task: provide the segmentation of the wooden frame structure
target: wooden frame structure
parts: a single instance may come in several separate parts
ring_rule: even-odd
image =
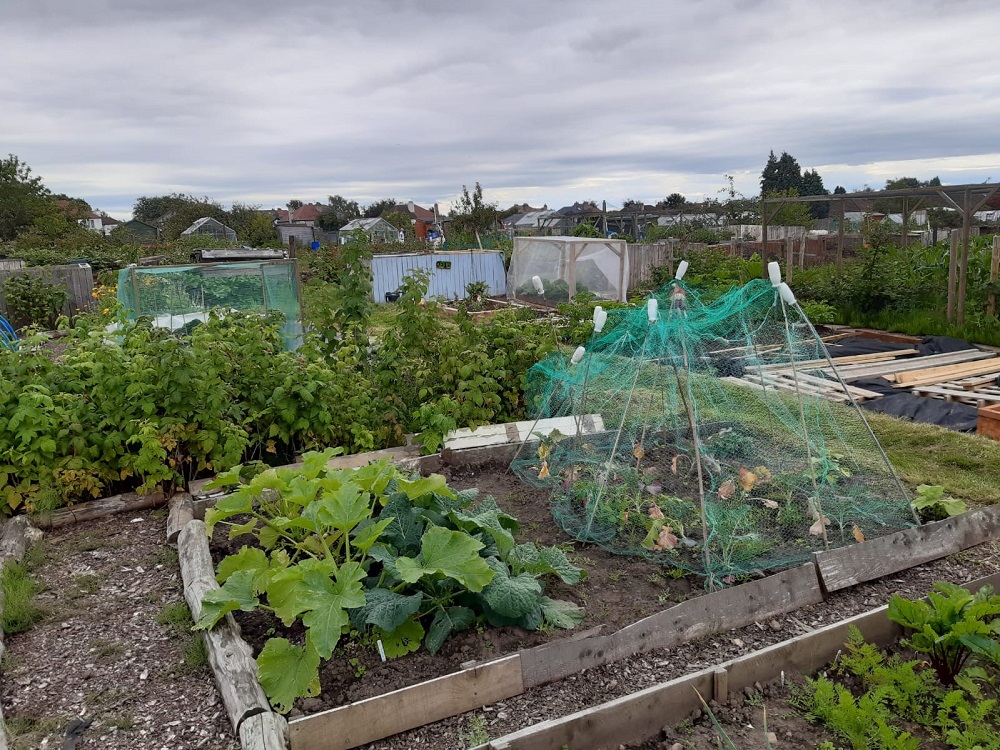
[[[965,184],[959,185],[858,192],[816,196],[783,196],[763,199],[761,212],[764,276],[768,260],[766,249],[769,222],[774,218],[781,206],[787,203],[805,203],[828,202],[846,208],[849,202],[856,206],[870,209],[876,200],[900,199],[902,210],[902,246],[906,245],[906,225],[911,214],[920,208],[939,207],[952,208],[962,216],[963,222],[960,235],[953,235],[950,257],[947,318],[949,322],[964,323],[968,278],[970,232],[973,215],[998,194],[1000,184]],[[996,282],[997,270],[1000,265],[1000,244],[994,239],[991,281]],[[841,265],[843,260],[844,221],[840,220],[838,236],[837,264]],[[995,312],[995,294],[991,298]]]

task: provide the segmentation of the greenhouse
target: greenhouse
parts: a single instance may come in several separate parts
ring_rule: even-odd
[[[626,301],[629,272],[629,263],[626,242],[622,240],[599,239],[567,236],[548,237],[516,237],[507,278],[508,298],[551,306],[569,299],[582,292],[588,292],[600,299]]]

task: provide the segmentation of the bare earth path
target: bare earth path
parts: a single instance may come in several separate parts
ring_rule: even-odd
[[[142,511],[46,532],[44,540],[44,562],[34,572],[46,588],[36,600],[47,612],[45,619],[23,634],[9,636],[2,671],[2,703],[13,750],[64,747],[66,725],[77,716],[92,720],[73,746],[77,749],[234,750],[239,747],[223,710],[200,642],[189,632],[190,619],[183,601],[176,554],[164,544],[165,518],[162,511]]]

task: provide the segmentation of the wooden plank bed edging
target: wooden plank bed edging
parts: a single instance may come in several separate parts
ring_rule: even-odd
[[[288,726],[292,750],[346,750],[442,719],[521,694],[523,690],[519,653],[385,694],[291,721]]]
[[[520,652],[525,688],[559,680],[582,671],[657,649],[670,648],[695,639],[743,626],[821,602],[823,597],[815,565],[809,563],[760,579],[693,598],[636,622],[613,633],[574,641],[557,641]]]
[[[180,533],[189,521],[193,520],[194,514],[194,509],[191,495],[185,492],[179,492],[170,499],[168,505],[169,510],[167,523],[166,540],[169,545],[177,546],[177,539]]]
[[[203,632],[209,660],[226,712],[235,732],[239,733],[242,723],[251,716],[271,712],[271,708],[257,677],[257,666],[249,646],[242,638],[238,625],[229,612],[212,630]],[[201,617],[201,599],[207,591],[220,588],[215,578],[205,526],[201,520],[191,520],[178,536],[178,553],[185,598],[195,622]]]
[[[782,672],[810,674],[829,663],[847,640],[849,627],[857,627],[868,642],[884,646],[899,636],[904,629],[887,619],[887,605],[723,663],[561,718],[543,722],[496,739],[472,750],[559,750],[567,746],[577,750],[600,750],[648,740],[664,726],[680,723],[700,704],[692,688],[697,689],[706,700],[726,701],[728,697],[715,689],[723,686],[727,693],[734,693],[757,682],[768,682],[779,677]],[[997,586],[1000,582],[1000,572],[963,585],[973,591],[987,584]]]
[[[982,543],[998,533],[1000,526],[1000,505],[994,505],[942,520],[852,545],[814,554],[814,560],[825,592],[831,592],[872,580],[940,558]]]
[[[83,521],[93,520],[115,514],[162,507],[168,501],[162,492],[153,492],[142,495],[132,492],[86,502],[74,507],[61,508],[49,514],[32,517],[32,522],[41,529],[50,529],[60,527]]]
[[[30,542],[41,536],[38,530],[33,528],[25,516],[18,516],[6,519],[3,523],[0,532],[0,571],[6,562],[19,562],[23,557]],[[2,706],[0,706],[0,750],[7,750],[6,732],[2,730],[4,726]],[[5,646],[3,642],[3,631],[0,629],[0,660],[4,656]],[[0,614],[2,614],[4,603],[3,595],[0,591]]]

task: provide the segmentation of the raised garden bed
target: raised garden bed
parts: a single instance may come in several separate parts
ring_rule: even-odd
[[[659,661],[654,669],[651,654],[735,627],[748,626],[779,631],[806,626],[797,617],[781,618],[787,612],[825,606],[828,613],[812,620],[813,624],[839,619],[844,610],[832,602],[839,598],[862,602],[863,590],[847,588],[982,543],[996,528],[1000,510],[993,508],[911,530],[866,544],[817,554],[816,562],[705,596],[689,591],[685,602],[611,633],[613,626],[597,632],[570,633],[555,642],[522,649],[509,656],[484,661],[500,651],[473,639],[462,642],[452,661],[465,669],[379,697],[376,690],[363,687],[364,682],[384,688],[409,682],[393,675],[395,668],[356,654],[346,656],[354,671],[339,684],[373,697],[317,714],[291,719],[289,730],[293,750],[317,747],[354,747],[427,722],[446,720],[378,743],[373,747],[404,748],[422,742],[441,747],[451,746],[463,720],[446,718],[479,706],[496,704],[495,713],[482,712],[500,726],[524,726],[547,716],[572,711],[587,694],[599,700],[621,690],[624,675],[638,669],[653,676],[664,671]],[[427,470],[444,470],[455,487],[476,486],[496,496],[503,508],[521,517],[524,530],[534,523],[554,534],[548,520],[546,497],[536,498],[504,471],[490,473],[469,466],[490,459],[510,460],[513,445],[451,452],[417,461]],[[939,570],[954,568],[954,564],[943,561],[899,574],[905,578],[940,577]],[[624,572],[614,584],[621,584],[631,565],[623,558],[611,558],[608,563]],[[508,634],[507,644],[529,646],[522,634]],[[586,690],[576,676],[582,669],[587,671]],[[511,718],[510,705],[525,703]],[[602,683],[601,674],[620,675]],[[596,562],[589,547],[582,554]],[[610,584],[601,595],[615,595]],[[321,706],[302,703],[300,710]],[[625,594],[626,607],[635,607]],[[871,554],[858,556],[859,548]],[[538,521],[531,514],[540,510]]]
[[[463,310],[468,313],[472,320],[477,322],[491,319],[499,312],[506,310],[531,310],[540,316],[549,313],[546,309],[539,310],[534,306],[498,298],[485,298],[478,302],[465,300],[452,304],[443,304],[439,306],[439,313],[444,317],[455,317]]]

